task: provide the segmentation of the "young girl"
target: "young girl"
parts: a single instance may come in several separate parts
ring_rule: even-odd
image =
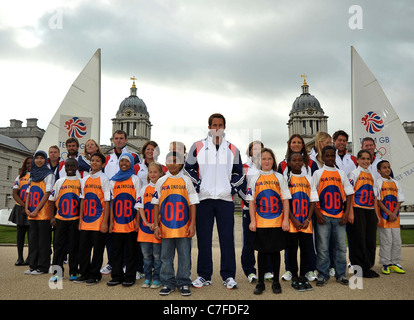
[[[284,249],[286,245],[286,233],[283,231],[289,231],[289,200],[291,196],[286,181],[282,175],[276,171],[276,160],[273,151],[265,147],[261,152],[261,171],[250,180],[246,198],[249,202],[249,210],[251,221],[249,228],[255,233],[254,239],[252,245],[252,249],[258,251],[258,282],[254,291],[255,294],[260,294],[265,290],[264,280],[264,276],[268,255],[271,259],[274,273],[272,288],[274,293],[281,293],[281,287],[279,281],[280,259],[280,251]]]
[[[315,202],[310,202],[311,192],[311,179],[309,175],[304,175],[302,170],[304,159],[300,153],[292,153],[287,160],[289,168],[288,181],[288,186],[292,197],[289,201],[290,206],[289,251],[289,260],[290,270],[292,274],[292,282],[291,286],[298,291],[313,290],[306,277],[309,259],[313,249],[312,218]],[[298,245],[300,248],[300,272],[298,278],[298,266],[297,255]]]
[[[146,288],[158,288],[161,286],[160,275],[161,262],[160,258],[161,246],[161,240],[154,237],[154,206],[151,202],[155,189],[155,184],[159,178],[165,174],[160,163],[153,162],[148,165],[148,185],[141,188],[139,196],[136,204],[135,209],[139,210],[140,215],[136,224],[138,235],[137,241],[140,242],[141,249],[143,254],[145,281],[141,287]]]
[[[348,218],[348,222],[352,224],[351,233],[352,231],[352,240],[349,244],[351,247],[352,256],[350,254],[351,264],[361,266],[364,277],[370,278],[380,276],[376,272],[371,269],[375,262],[377,220],[376,211],[377,207],[376,192],[374,189],[374,180],[370,172],[369,167],[371,163],[371,155],[369,151],[365,150],[360,150],[357,155],[358,168],[352,171],[349,175],[349,180],[354,189],[354,194],[352,197],[352,204]]]
[[[18,258],[15,264],[16,266],[29,264],[28,259],[25,261],[23,258],[23,251],[25,239],[25,235],[29,233],[29,226],[27,216],[25,210],[25,204],[27,192],[29,185],[30,172],[31,168],[32,161],[32,157],[27,157],[24,161],[20,170],[20,174],[15,180],[13,187],[13,198],[16,203],[10,215],[9,220],[17,225],[17,244]]]
[[[136,176],[133,168],[134,164],[134,157],[129,153],[121,154],[119,163],[120,169],[111,179],[110,183],[112,192],[112,203],[109,232],[113,233],[113,242],[114,248],[113,252],[112,279],[106,284],[109,286],[114,286],[122,283],[125,287],[133,285],[136,279],[137,262],[138,252],[137,253],[136,214],[135,205],[138,193],[142,186],[140,179]],[[124,259],[125,261],[125,274],[123,271]]]
[[[30,186],[28,190],[28,195],[26,201],[25,208],[28,218],[30,227],[29,240],[29,253],[30,259],[29,263],[30,269],[24,272],[26,274],[38,275],[48,272],[50,264],[51,244],[50,208],[48,201],[49,196],[54,184],[55,178],[54,173],[47,167],[47,154],[43,151],[37,151],[34,156],[30,174]]]
[[[383,265],[382,272],[384,274],[389,275],[391,271],[396,273],[403,274],[406,272],[400,264],[401,260],[401,242],[399,209],[405,198],[401,188],[397,181],[391,178],[391,170],[390,163],[386,160],[382,160],[377,165],[378,173],[382,176],[376,180],[376,186],[378,197],[378,202],[379,206],[378,211],[378,216],[379,220],[378,227],[378,236],[380,244],[380,249],[379,254],[380,258],[379,262]]]

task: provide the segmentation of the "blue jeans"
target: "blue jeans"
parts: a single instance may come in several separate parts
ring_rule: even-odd
[[[145,279],[155,281],[160,281],[161,257],[161,244],[157,243],[145,242],[140,242],[140,244],[143,256],[143,260]]]
[[[179,288],[184,285],[191,286],[191,281],[190,277],[191,273],[191,238],[163,238],[161,241],[161,265],[160,276],[162,283],[170,289],[175,289],[175,287]],[[175,277],[174,264],[175,250],[177,250],[178,258],[178,267],[176,276]]]
[[[319,273],[319,277],[326,279],[329,279],[330,257],[329,248],[330,250],[330,242],[332,243],[334,251],[334,261],[336,276],[336,278],[346,277],[346,254],[347,250],[346,243],[346,226],[338,223],[342,220],[339,218],[333,218],[324,215],[324,217],[326,224],[322,225],[318,223],[316,237],[317,245],[317,249],[316,266]]]

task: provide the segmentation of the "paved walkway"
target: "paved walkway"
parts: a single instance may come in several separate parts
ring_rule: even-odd
[[[15,246],[0,246],[0,300],[7,300],[152,300],[165,301],[174,300],[195,301],[210,300],[225,303],[237,300],[245,301],[252,300],[372,300],[414,300],[414,246],[403,247],[402,254],[402,264],[407,271],[406,275],[392,274],[387,276],[383,275],[375,279],[362,279],[362,289],[355,289],[336,283],[333,278],[323,287],[318,287],[313,283],[314,290],[306,292],[295,292],[290,286],[290,282],[281,281],[282,289],[282,294],[276,295],[272,293],[270,283],[268,284],[264,293],[258,297],[253,294],[254,284],[250,284],[242,272],[240,264],[241,240],[241,217],[236,217],[236,243],[237,269],[236,279],[240,288],[236,290],[229,290],[222,286],[219,274],[219,260],[220,254],[218,246],[217,235],[214,235],[214,246],[213,250],[214,264],[214,272],[211,286],[200,289],[193,288],[191,297],[182,297],[178,291],[166,297],[160,297],[158,289],[144,289],[140,287],[143,280],[139,280],[134,286],[127,288],[120,286],[110,288],[105,284],[111,276],[104,276],[101,282],[93,286],[73,283],[66,279],[62,280],[61,289],[51,289],[48,282],[50,275],[45,274],[37,276],[23,274],[27,267],[23,266],[14,266],[17,255]],[[193,261],[192,278],[196,276],[196,259],[197,253],[195,238],[192,254]],[[373,269],[380,273],[380,267],[377,256],[377,263]],[[282,262],[281,273],[285,270]]]

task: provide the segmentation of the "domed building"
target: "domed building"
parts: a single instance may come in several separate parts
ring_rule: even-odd
[[[316,134],[321,131],[327,132],[327,122],[328,116],[326,116],[317,98],[309,93],[309,86],[306,81],[306,76],[301,76],[305,78],[302,87],[302,94],[296,98],[292,105],[292,109],[289,113],[289,119],[288,123],[289,137],[293,134],[299,134],[303,137],[308,149],[310,149],[313,145]]]
[[[150,117],[146,105],[142,99],[137,96],[137,89],[135,83],[136,78],[130,78],[134,81],[130,90],[130,96],[126,98],[122,101],[116,114],[116,118],[112,118],[112,132],[118,130],[122,130],[126,132],[128,137],[128,150],[140,153],[142,147],[146,141],[150,140],[151,136],[151,123],[149,119]]]

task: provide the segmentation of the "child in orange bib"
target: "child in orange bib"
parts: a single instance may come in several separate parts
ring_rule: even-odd
[[[380,249],[379,254],[380,258],[380,262],[383,266],[382,269],[382,273],[387,275],[391,272],[395,272],[403,275],[406,272],[400,264],[401,260],[401,246],[400,219],[399,210],[401,205],[405,198],[399,183],[390,177],[391,171],[390,163],[384,159],[377,164],[377,169],[382,178],[376,179],[376,187],[378,194],[378,201],[379,207],[377,213],[379,221],[377,230],[380,244]]]
[[[255,233],[251,249],[258,250],[258,282],[253,294],[260,294],[265,290],[264,280],[267,258],[271,257],[273,268],[273,280],[272,289],[274,293],[281,293],[281,287],[279,282],[280,260],[280,251],[285,249],[287,240],[285,231],[289,231],[289,200],[291,197],[286,181],[280,173],[276,172],[277,168],[276,160],[273,151],[265,147],[261,152],[261,171],[250,179],[248,188],[246,192],[246,200],[249,201],[249,209],[251,220],[249,228]]]
[[[154,206],[151,202],[155,189],[155,184],[161,176],[165,175],[162,165],[155,162],[153,162],[148,165],[148,185],[142,187],[135,207],[139,212],[140,216],[138,218],[137,226],[138,236],[137,240],[140,244],[143,256],[145,280],[141,287],[146,288],[159,288],[161,284],[160,277],[161,259],[160,261],[161,245],[161,240],[155,238],[154,231]]]

